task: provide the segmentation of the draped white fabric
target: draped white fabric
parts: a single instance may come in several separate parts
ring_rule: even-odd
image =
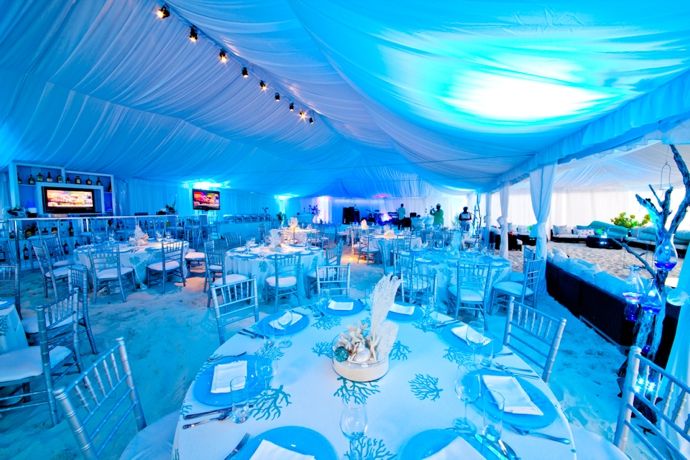
[[[489,239],[489,235],[492,219],[493,221],[492,206],[492,194],[486,193],[484,199],[484,206],[485,220],[485,224],[483,232],[485,240],[488,244]]]
[[[440,2],[420,8],[413,0],[396,1],[394,12],[386,3],[297,0],[232,0],[171,0],[172,17],[161,21],[152,13],[159,4],[152,0],[97,0],[78,2],[3,2],[0,26],[0,168],[13,159],[64,165],[72,169],[110,172],[120,177],[164,181],[229,181],[231,189],[295,196],[422,197],[430,182],[439,192],[464,195],[467,189],[494,190],[543,165],[599,152],[642,139],[672,139],[668,134],[690,114],[689,45],[688,2],[667,1],[652,9],[642,3],[582,1],[574,11],[570,1],[550,0],[547,4],[528,2]],[[312,126],[288,111],[290,101],[316,119]],[[204,32],[195,44],[187,39],[190,23]],[[232,55],[227,65],[218,63],[218,43]],[[259,92],[259,79],[268,83],[268,91]],[[240,78],[243,65],[249,68],[249,79]]]
[[[536,232],[537,243],[536,246],[536,257],[546,259],[547,251],[546,241],[547,243],[546,224],[550,214],[554,175],[556,169],[556,165],[548,165],[530,173],[530,188],[533,210],[537,221]]]
[[[509,246],[508,239],[509,205],[510,191],[510,185],[505,185],[500,192],[500,206],[501,210],[500,217],[500,229],[501,233],[500,256],[508,259]]]

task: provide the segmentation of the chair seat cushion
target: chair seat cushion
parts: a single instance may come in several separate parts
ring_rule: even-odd
[[[186,261],[187,260],[204,260],[206,255],[202,252],[194,251],[189,251],[185,256]]]
[[[524,282],[524,274],[521,272],[511,272],[506,281],[510,281],[520,283]]]
[[[10,382],[37,376],[41,375],[43,371],[39,345],[25,348],[17,349],[6,353],[0,354],[0,382]],[[50,357],[51,367],[55,367],[72,354],[71,350],[62,346],[56,346],[50,353]]]
[[[214,272],[218,272],[222,271],[222,266],[220,265],[211,264],[210,266],[209,264],[208,270]]]
[[[22,311],[23,316],[22,320],[22,324],[25,334],[38,334],[38,319],[35,310],[28,309]],[[71,324],[71,316],[53,326],[56,327],[60,327],[65,326]]]
[[[236,274],[225,274],[224,278],[220,278],[216,280],[211,284],[216,287],[226,284],[234,283],[240,281],[244,281],[250,279],[246,275]]]
[[[96,277],[100,280],[113,280],[118,279],[117,268],[110,268],[106,269],[100,270],[96,272]],[[122,276],[128,275],[133,271],[133,267],[122,266],[120,272]]]
[[[127,446],[121,455],[119,460],[168,460],[172,457],[174,435],[179,418],[179,411],[173,411],[137,433]]]
[[[180,267],[180,266],[179,262],[170,260],[165,262],[165,270],[168,271],[174,270]],[[163,271],[163,266],[162,262],[158,262],[147,265],[147,268],[156,271]]]
[[[520,296],[522,293],[523,284],[512,281],[503,281],[495,284],[493,287],[494,291],[512,296]],[[530,289],[528,287],[525,291],[525,296],[530,296],[534,292]]]
[[[571,426],[577,454],[577,458],[588,459],[615,460],[628,460],[628,456],[620,450],[611,442],[599,435],[580,427]]]
[[[297,278],[294,276],[287,276],[285,277],[279,277],[278,280],[279,287],[281,288],[294,287],[297,283]],[[266,283],[271,287],[276,287],[276,276],[270,276],[266,278]]]
[[[56,279],[66,277],[69,275],[69,267],[67,266],[64,266],[53,269],[52,272],[53,273],[49,272],[44,276],[49,277],[54,276]]]
[[[53,263],[53,268],[56,268],[69,266],[74,264],[74,261],[70,260],[61,260]]]

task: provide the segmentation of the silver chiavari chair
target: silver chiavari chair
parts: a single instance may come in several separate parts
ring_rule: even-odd
[[[332,295],[341,295],[348,296],[350,289],[350,280],[351,268],[350,263],[346,265],[339,265],[317,266],[316,271],[316,275],[317,293],[326,292]]]
[[[566,324],[566,319],[558,319],[516,301],[509,304],[503,343],[519,355],[542,370],[541,377],[547,383],[552,371]]]
[[[545,263],[544,259],[534,259],[524,262],[524,275],[522,283],[508,280],[499,282],[494,285],[492,290],[491,301],[489,308],[490,313],[493,313],[497,307],[508,304],[514,300],[528,305],[534,307],[536,304],[537,292],[539,283],[543,277],[545,267]]]
[[[120,291],[122,302],[126,302],[125,290],[123,280],[126,279],[130,281],[133,289],[135,288],[136,284],[134,269],[130,266],[122,266],[120,256],[119,247],[119,243],[102,243],[104,244],[94,245],[89,251],[93,284],[93,301],[96,302],[98,293],[102,286],[106,287],[110,294],[110,287],[113,283],[117,284]]]
[[[485,307],[490,297],[492,280],[492,269],[490,263],[483,263],[461,258],[456,264],[456,272],[454,277],[448,286],[448,298],[453,305],[454,309],[455,317],[458,317],[461,311],[469,311],[477,315],[485,316]]]
[[[275,308],[278,308],[280,297],[284,297],[293,294],[299,299],[299,279],[301,275],[301,259],[300,255],[291,254],[293,255],[273,255],[274,273],[266,277],[266,298],[273,296],[275,300]]]
[[[0,299],[4,299],[13,302],[21,319],[20,277],[19,276],[19,267],[16,265],[1,264],[0,267]]]
[[[402,280],[401,287],[401,300],[405,303],[417,305],[430,305],[436,297],[437,273],[435,269],[426,267],[426,264],[416,264],[410,269],[403,268],[400,275]]]
[[[147,266],[147,281],[150,286],[152,278],[151,274],[156,274],[160,275],[163,281],[163,294],[165,292],[168,276],[171,275],[178,276],[185,287],[186,285],[184,271],[183,251],[184,243],[180,241],[175,242],[161,243],[161,249],[160,254],[161,258],[159,262],[152,263]]]
[[[120,457],[124,459],[141,458],[154,459],[171,457],[174,432],[179,416],[178,410],[169,414],[151,425],[147,425],[130,366],[123,338],[118,338],[116,345],[101,356],[73,382],[64,388],[60,388],[55,391],[55,397],[66,417],[69,425],[79,445],[83,457],[90,460],[102,459],[107,454],[112,454],[113,444],[121,428],[128,422],[135,427],[136,433]]]
[[[58,299],[58,281],[66,281],[68,276],[68,267],[66,266],[54,268],[48,251],[43,245],[35,244],[32,247],[42,274],[44,289],[44,295],[47,299],[48,295],[49,285],[52,287],[55,299]]]
[[[254,320],[258,321],[259,317],[258,310],[258,301],[256,279],[252,278],[211,287],[211,292],[217,324],[219,338],[220,344],[224,343],[226,339],[225,330],[227,325],[245,318],[250,314],[254,316]]]
[[[66,297],[53,303],[36,307],[38,326],[38,345],[13,350],[0,355],[0,387],[21,386],[21,393],[0,397],[0,402],[13,400],[19,397],[21,402],[9,405],[0,405],[0,412],[16,409],[48,404],[51,420],[54,425],[58,423],[57,405],[53,393],[54,382],[61,378],[76,366],[77,371],[81,369],[81,362],[77,329],[78,302],[76,293],[71,293]],[[31,385],[42,381],[43,388],[31,391]]]
[[[91,326],[89,312],[89,301],[88,290],[89,286],[88,279],[88,268],[80,263],[70,266],[68,283],[69,282],[70,291],[77,293],[78,311],[77,317],[79,326],[83,328],[89,342],[91,350],[93,354],[97,354],[97,348]]]

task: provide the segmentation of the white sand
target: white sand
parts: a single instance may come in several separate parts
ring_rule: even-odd
[[[119,303],[119,296],[99,300],[90,310],[95,333],[100,351],[112,346],[116,337],[124,336],[147,421],[153,421],[172,411],[179,410],[185,393],[200,366],[219,344],[214,319],[206,307],[206,295],[201,292],[203,284],[202,277],[195,276],[187,280],[187,288],[171,288],[167,294],[161,295],[158,289],[130,293],[126,304]],[[583,426],[612,440],[619,404],[616,371],[625,358],[613,345],[607,343],[570,314],[566,309],[549,297],[540,298],[540,308],[557,316],[566,316],[568,323],[550,385],[559,400],[566,415],[574,426]],[[18,459],[66,459],[80,457],[75,441],[65,422],[51,428],[46,408],[36,408],[5,413],[0,420],[0,457]],[[352,273],[353,297],[359,296],[381,276],[381,267],[354,264]],[[36,305],[43,301],[40,279],[36,274],[30,274],[31,279],[22,286],[29,292],[24,301]],[[116,458],[134,433],[124,428],[107,458]],[[490,318],[490,332],[501,334],[505,320],[504,312]],[[648,457],[631,450],[634,459]],[[84,354],[85,362],[93,361],[93,355]]]

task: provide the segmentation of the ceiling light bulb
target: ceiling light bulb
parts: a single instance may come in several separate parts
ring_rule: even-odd
[[[266,91],[267,87],[267,85],[262,79],[259,84],[260,86],[261,91]]]
[[[156,16],[157,15],[159,19],[164,19],[170,16],[170,14],[169,10],[166,5],[161,6],[156,12]]]
[[[294,112],[294,104],[292,101],[289,105],[289,111]]]
[[[249,73],[247,68],[245,67],[243,67],[242,70],[242,77],[246,79],[247,78],[249,77]]]
[[[300,109],[299,115],[301,120],[305,120],[307,115],[305,111],[301,110]]]
[[[278,102],[280,101],[280,97],[281,98],[279,93],[277,91],[274,96],[275,101]]]
[[[189,40],[194,43],[198,40],[198,34],[197,30],[195,26],[191,26],[189,36]]]
[[[224,50],[221,50],[219,53],[219,58],[220,62],[224,64],[227,63],[228,59],[227,54]]]

